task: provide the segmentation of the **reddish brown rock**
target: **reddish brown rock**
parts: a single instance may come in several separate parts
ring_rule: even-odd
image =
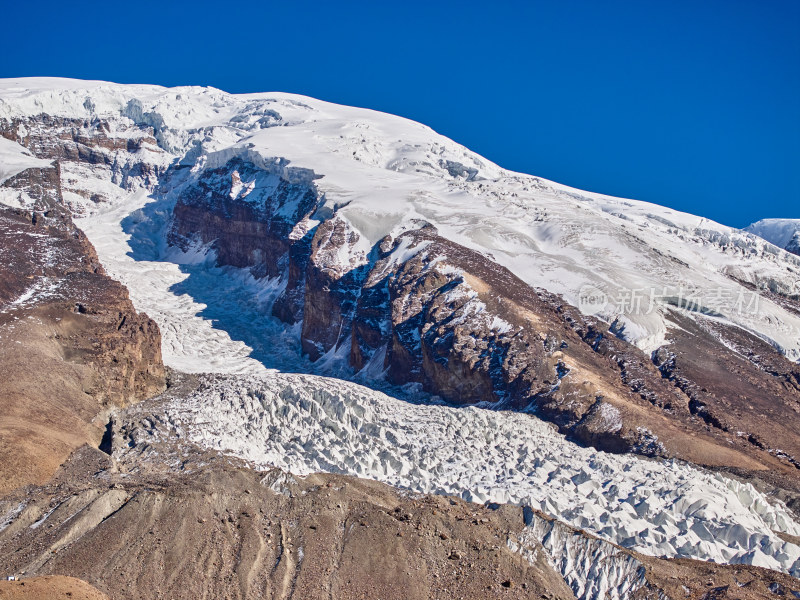
[[[0,419],[1,493],[21,485],[45,481],[73,449],[85,443],[98,444],[105,425],[104,414],[113,407],[125,405],[153,395],[164,388],[165,375],[161,355],[158,326],[145,315],[135,311],[124,286],[106,276],[90,243],[61,204],[58,168],[30,169],[5,182],[6,187],[25,189],[36,201],[31,211],[0,208],[0,249],[3,259],[0,265],[0,362],[0,394],[3,404]]]

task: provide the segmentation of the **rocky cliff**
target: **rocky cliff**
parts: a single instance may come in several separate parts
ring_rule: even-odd
[[[136,312],[123,285],[107,277],[88,238],[74,225],[62,193],[61,147],[65,155],[96,160],[91,151],[76,151],[71,140],[62,147],[50,137],[46,151],[41,148],[41,139],[26,138],[18,140],[28,143],[44,158],[57,160],[49,167],[27,169],[1,183],[0,190],[4,195],[24,195],[27,205],[19,208],[0,206],[0,244],[3,260],[0,269],[0,369],[4,374],[0,386],[4,410],[0,419],[2,463],[2,492],[24,484],[44,482],[73,449],[86,442],[99,443],[107,411],[151,396],[165,388],[158,326],[144,314]]]

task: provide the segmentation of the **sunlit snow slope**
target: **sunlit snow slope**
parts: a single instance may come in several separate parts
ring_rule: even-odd
[[[50,115],[90,119],[97,116],[152,126],[160,148],[180,163],[198,169],[221,165],[236,155],[265,166],[283,158],[292,177],[312,180],[325,197],[318,212],[333,208],[360,233],[366,248],[388,234],[399,234],[421,220],[434,224],[443,236],[489,255],[529,284],[563,295],[567,301],[616,325],[616,332],[649,351],[662,344],[668,327],[665,305],[697,306],[745,328],[774,344],[793,360],[800,358],[800,317],[763,297],[755,311],[743,281],[789,295],[800,291],[800,260],[755,236],[705,219],[650,204],[583,192],[528,175],[508,172],[418,123],[382,113],[330,104],[309,98],[280,93],[232,95],[210,88],[167,88],[49,79],[13,79],[0,82],[0,116],[9,118],[46,112]],[[86,202],[84,208],[91,211],[97,206]]]
[[[780,248],[785,249],[796,254],[800,254],[800,219],[780,219],[772,218],[770,219],[764,219],[750,225],[744,230],[759,236]]]

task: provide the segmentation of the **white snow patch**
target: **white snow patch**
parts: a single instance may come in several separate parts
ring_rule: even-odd
[[[35,158],[26,148],[17,143],[0,136],[0,184],[23,171],[32,168],[42,168],[52,166],[52,161],[44,160]]]

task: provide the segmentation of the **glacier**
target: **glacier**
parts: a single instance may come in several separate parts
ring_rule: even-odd
[[[410,403],[350,382],[313,375],[272,372],[260,375],[206,375],[194,393],[170,400],[157,420],[145,412],[141,427],[133,436],[137,453],[154,437],[175,436],[244,460],[259,468],[278,467],[302,477],[314,472],[331,472],[373,479],[416,492],[455,495],[476,503],[509,503],[528,506],[613,543],[653,556],[682,557],[761,566],[800,575],[800,547],[781,539],[776,532],[800,536],[800,526],[785,506],[745,483],[674,460],[668,461],[605,453],[569,442],[548,424],[528,414],[471,407],[461,408]],[[125,417],[135,422],[136,408]]]
[[[152,126],[159,148],[138,150],[159,167],[184,167],[161,187],[126,189],[109,181],[107,173],[72,173],[87,190],[102,190],[110,200],[95,204],[76,194],[68,200],[109,274],[126,285],[137,309],[147,312],[162,329],[164,363],[180,371],[203,374],[204,384],[195,394],[168,404],[162,434],[184,436],[198,444],[240,457],[260,467],[278,466],[298,475],[323,470],[372,478],[418,492],[455,494],[477,502],[510,502],[533,507],[612,542],[647,554],[753,564],[800,575],[800,547],[782,540],[776,532],[800,536],[800,527],[785,506],[739,480],[679,463],[608,454],[574,445],[532,415],[472,408],[461,409],[403,401],[365,387],[320,375],[348,376],[335,355],[313,363],[300,354],[298,334],[270,317],[269,306],[281,287],[280,280],[257,279],[245,270],[217,267],[210,249],[196,246],[185,253],[166,245],[165,235],[176,190],[187,177],[238,156],[274,169],[276,162],[318,189],[324,210],[336,210],[370,245],[399,234],[421,221],[433,223],[443,236],[489,256],[531,285],[563,295],[567,301],[618,326],[619,334],[648,352],[663,344],[669,334],[668,293],[661,293],[652,312],[626,312],[612,299],[631,290],[682,290],[705,293],[716,317],[755,333],[795,360],[800,359],[800,317],[765,297],[758,313],[741,312],[713,300],[740,296],[754,285],[789,294],[800,288],[800,260],[752,234],[660,206],[585,192],[529,175],[509,172],[417,123],[397,117],[283,93],[234,95],[208,88],[166,88],[40,78],[0,80],[0,118],[46,113],[85,120],[103,115],[113,122]],[[201,302],[186,283],[190,276],[206,289]],[[602,301],[581,302],[588,288]]]

